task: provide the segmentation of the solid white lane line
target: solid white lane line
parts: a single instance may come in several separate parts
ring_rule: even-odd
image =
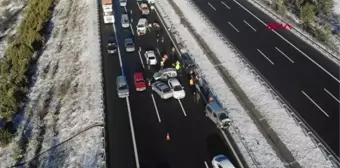
[[[180,100],[181,99],[177,99],[180,105],[183,112],[184,116],[187,116],[186,112]]]
[[[276,47],[275,46],[276,50],[277,50],[283,55],[291,62],[294,63],[294,61],[290,58],[278,48]]]
[[[133,32],[132,24],[130,22],[130,26],[129,26],[133,35],[134,35],[134,30]]]
[[[208,1],[208,4],[212,9],[216,11],[216,7],[215,9],[214,6],[212,6]]]
[[[222,1],[221,2],[226,8],[231,9],[229,6]]]
[[[240,31],[233,25],[229,22],[227,23],[232,27],[238,32]]]
[[[157,52],[160,57],[162,57],[158,48],[156,48]]]
[[[127,14],[127,9],[125,5],[124,8],[124,9]]]
[[[151,92],[151,95],[155,109],[158,119],[159,123],[161,123],[161,119],[159,113],[155,100],[153,95]]]
[[[340,100],[337,98],[325,88],[324,89],[325,93],[326,92],[334,99],[339,103],[340,103]]]
[[[294,48],[297,50],[304,56],[316,65],[325,72],[329,75],[335,80],[339,83],[340,83],[340,80],[338,79],[330,73],[315,61],[299,49],[286,39],[278,33],[273,29],[271,30],[282,39],[292,46]],[[247,9],[238,2],[236,0],[232,0],[240,6],[246,11],[254,17],[260,22],[266,26],[268,25],[265,23],[257,17]]]
[[[124,71],[123,67],[121,54],[119,44],[118,38],[115,25],[114,23],[113,25],[115,37],[115,39],[117,43],[117,49],[119,61],[122,75],[124,75]]]
[[[140,9],[140,6],[138,2],[137,1],[138,9]]]
[[[252,30],[256,32],[256,29],[253,27],[248,23],[244,20],[242,21],[249,26]]]
[[[302,92],[314,105],[328,117],[330,116],[315,102],[312,98],[311,98],[302,90]]]
[[[204,163],[206,167],[206,168],[210,168],[209,167],[206,161],[204,161]]]
[[[238,163],[238,166],[239,164],[241,168],[244,168],[243,164],[240,159],[234,148],[231,143],[226,134],[224,131],[225,130],[220,129],[220,130],[227,142],[227,143],[236,159]]]
[[[145,69],[144,63],[142,58],[141,55],[140,50],[139,48],[138,53],[143,69]]]
[[[126,102],[128,109],[129,118],[130,124],[130,128],[132,136],[133,145],[134,151],[135,156],[136,166],[138,168],[140,167],[139,162],[137,147],[136,142],[134,128],[132,118],[130,105],[129,101],[129,97],[126,97]]]
[[[256,50],[263,56],[273,65],[275,64],[263,53],[263,52],[258,49]]]

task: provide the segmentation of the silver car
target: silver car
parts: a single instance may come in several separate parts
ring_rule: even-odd
[[[177,77],[177,72],[175,68],[166,68],[164,69],[163,69],[155,73],[154,72],[153,78],[156,80],[168,80],[166,79]]]
[[[125,39],[125,44],[126,52],[134,52],[135,50],[135,45],[132,38],[129,38]]]
[[[117,93],[119,98],[124,98],[129,96],[129,89],[127,84],[126,77],[124,76],[118,76],[116,82],[117,89]]]
[[[156,82],[152,84],[152,90],[156,92],[162,99],[168,99],[172,97],[173,97],[173,95],[172,91],[169,87],[169,86],[162,82],[158,81],[156,81]]]
[[[128,14],[122,14],[121,17],[121,21],[123,29],[124,28],[129,28],[130,24]]]

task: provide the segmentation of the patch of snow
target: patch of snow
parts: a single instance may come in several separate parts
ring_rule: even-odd
[[[8,45],[8,38],[16,33],[16,31],[23,17],[22,12],[23,11],[25,6],[26,6],[27,0],[0,0],[0,58],[2,58]]]
[[[273,129],[291,152],[299,164],[303,167],[309,168],[314,167],[316,168],[321,167],[332,167],[332,163],[325,158],[321,150],[315,146],[310,137],[306,137],[302,130],[280,105],[278,101],[274,99],[264,86],[259,83],[256,78],[235,54],[222,40],[213,29],[203,19],[199,17],[200,15],[187,0],[173,0],[181,10],[190,23],[196,31],[208,44],[211,49],[221,61],[223,65],[244,91],[262,115],[269,123]],[[160,0],[156,2],[159,6],[163,6],[162,10],[168,15],[174,25],[173,27],[177,30],[192,54],[193,57],[201,69],[207,81],[211,82],[210,84],[219,98],[228,110],[235,126],[238,128],[241,134],[245,139],[247,145],[253,152],[257,159],[264,167],[283,166],[281,162],[252,121],[247,113],[226,86],[220,84],[224,83],[222,79],[217,77],[213,78],[211,77],[219,75],[215,70],[202,50],[198,47],[196,42],[192,38],[189,32],[182,25],[175,11],[171,8],[169,2]]]
[[[51,34],[37,63],[36,71],[34,77],[35,82],[31,88],[28,96],[29,100],[26,106],[26,113],[30,112],[30,116],[23,116],[18,131],[18,136],[22,134],[30,139],[27,148],[23,161],[33,158],[37,153],[41,153],[73,136],[92,125],[103,123],[102,82],[100,43],[98,23],[97,2],[92,0],[59,0],[55,8],[51,22],[50,27],[53,28]],[[102,156],[103,152],[102,133],[102,127],[94,127],[83,133],[62,145],[53,149],[37,158],[37,167],[79,167],[83,167],[87,168],[100,167],[103,161]],[[1,167],[7,167],[13,165],[15,162],[13,158],[13,149],[17,142],[15,139],[10,145],[4,148],[0,148],[0,159]]]
[[[340,0],[334,0],[334,3],[333,12],[337,14],[338,15],[340,15]]]

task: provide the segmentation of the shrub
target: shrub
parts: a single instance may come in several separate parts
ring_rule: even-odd
[[[1,72],[0,77],[0,118],[5,118],[9,121],[21,106],[21,103],[28,89],[28,73],[27,73],[31,66],[33,53],[41,48],[44,42],[44,35],[45,29],[50,18],[51,17],[54,0],[29,0],[27,9],[23,21],[19,27],[17,38],[8,47],[5,52],[5,57],[0,60],[0,68]],[[9,131],[4,128],[0,128],[0,142],[2,146],[9,143],[13,135]]]
[[[0,128],[0,146],[4,146],[8,144],[10,141],[11,143],[11,141],[14,136],[12,133],[7,130],[3,128]]]

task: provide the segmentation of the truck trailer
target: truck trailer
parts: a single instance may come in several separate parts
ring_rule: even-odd
[[[103,14],[104,23],[106,24],[110,23],[114,23],[115,19],[114,21],[113,7],[112,0],[101,0],[102,4]]]

